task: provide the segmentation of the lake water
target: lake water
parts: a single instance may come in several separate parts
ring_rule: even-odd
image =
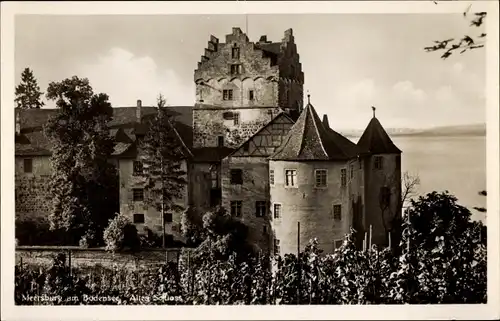
[[[479,213],[471,207],[486,207],[486,197],[477,194],[480,190],[486,190],[486,137],[482,136],[444,137],[392,137],[393,142],[402,150],[402,170],[420,176],[420,185],[417,192],[422,196],[429,192],[436,191],[440,192],[447,190],[458,199],[458,203],[470,209],[473,215],[472,219],[485,221],[485,213]]]

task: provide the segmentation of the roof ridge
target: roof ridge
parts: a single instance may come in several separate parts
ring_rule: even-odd
[[[320,133],[319,129],[318,128],[317,122],[315,118],[316,115],[317,117],[317,113],[315,116],[316,111],[315,113],[314,107],[310,104],[307,105],[310,105],[310,113],[312,113],[312,118],[314,127],[319,138],[319,141],[322,149],[326,156],[329,157],[329,155],[324,145],[323,139],[324,139]]]

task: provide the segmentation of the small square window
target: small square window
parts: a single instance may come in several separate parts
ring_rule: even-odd
[[[242,201],[231,201],[230,206],[231,204],[231,215],[235,217],[240,217],[242,214]]]
[[[326,187],[327,185],[327,170],[325,169],[319,169],[315,170],[315,186],[318,187]]]
[[[240,49],[237,47],[233,47],[232,50],[232,59],[239,59],[240,57]]]
[[[233,100],[233,90],[223,90],[223,100]]]
[[[272,168],[269,172],[269,179],[270,185],[274,185],[275,183],[275,173],[273,169]]]
[[[142,189],[133,189],[133,201],[135,202],[140,201],[144,201],[144,190]]]
[[[173,220],[173,214],[171,213],[165,213],[164,220],[165,223],[171,223]]]
[[[341,169],[341,186],[344,187],[347,185],[347,173],[346,169]]]
[[[217,140],[218,147],[223,147],[224,145],[224,136],[219,136],[218,135]]]
[[[297,171],[295,170],[285,170],[285,186],[289,187],[293,187],[297,186]]]
[[[133,214],[133,223],[137,224],[141,224],[145,222],[144,214]]]
[[[341,205],[334,205],[333,208],[333,212],[334,220],[336,221],[340,221],[342,220],[341,209]]]
[[[237,64],[232,64],[230,68],[230,71],[232,75],[237,75],[241,73],[241,65]]]
[[[277,219],[281,218],[281,213],[282,205],[280,204],[274,204],[273,212],[274,214],[274,219]]]
[[[278,239],[274,239],[274,253],[275,255],[279,255],[280,253],[280,241]]]
[[[249,98],[247,98],[251,101],[255,100],[254,99],[254,90],[249,90]]]
[[[32,169],[33,165],[32,159],[28,158],[29,159],[24,159],[23,164],[25,174],[26,173],[32,173]]]
[[[375,169],[382,169],[383,167],[383,158],[380,156],[376,156],[374,160],[374,165]]]
[[[236,185],[240,185],[243,183],[242,170],[240,169],[231,169],[230,174],[230,180],[231,184]]]
[[[133,175],[135,176],[143,174],[143,163],[140,161],[134,161],[133,164]]]
[[[259,217],[264,217],[266,216],[267,208],[267,202],[265,201],[256,201],[255,205],[256,207],[256,216]]]

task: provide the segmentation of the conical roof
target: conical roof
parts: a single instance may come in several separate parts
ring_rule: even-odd
[[[357,144],[358,148],[365,153],[376,154],[393,153],[401,153],[401,150],[397,147],[395,145],[377,118],[374,116],[369,123],[367,127],[359,140]]]
[[[313,106],[309,103],[304,109],[295,123],[285,138],[283,143],[270,158],[272,160],[286,160],[290,161],[294,160],[298,161],[311,160],[345,160],[357,157],[356,146],[349,146],[349,142],[346,138],[330,129],[325,128],[320,119]]]

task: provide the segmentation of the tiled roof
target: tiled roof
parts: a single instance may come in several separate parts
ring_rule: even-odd
[[[49,118],[57,112],[57,109],[15,109],[19,114],[19,119],[21,127],[21,135],[16,135],[15,154],[21,156],[50,155],[50,144],[43,132],[43,127],[47,122]],[[113,154],[115,156],[131,156],[123,154],[133,152],[130,147],[134,145],[135,137],[135,133],[142,132],[146,129],[148,121],[152,119],[156,112],[156,107],[150,107],[142,106],[142,113],[143,125],[137,127],[136,116],[136,107],[119,107],[113,108],[113,119],[109,122],[110,134],[115,137],[118,143]],[[179,106],[171,107],[167,107],[173,118],[175,128],[180,137],[188,149],[191,148],[193,139],[192,130],[192,111],[193,107],[185,106]],[[127,143],[129,147],[125,147]]]
[[[301,161],[310,160],[346,160],[358,156],[356,151],[343,136],[330,129],[325,129],[313,106],[308,104],[290,130],[284,142],[270,158],[273,160],[291,160]]]
[[[376,154],[393,153],[401,153],[401,151],[392,141],[387,133],[384,129],[379,121],[376,117],[373,117],[359,140],[357,144],[358,148],[364,153]]]

